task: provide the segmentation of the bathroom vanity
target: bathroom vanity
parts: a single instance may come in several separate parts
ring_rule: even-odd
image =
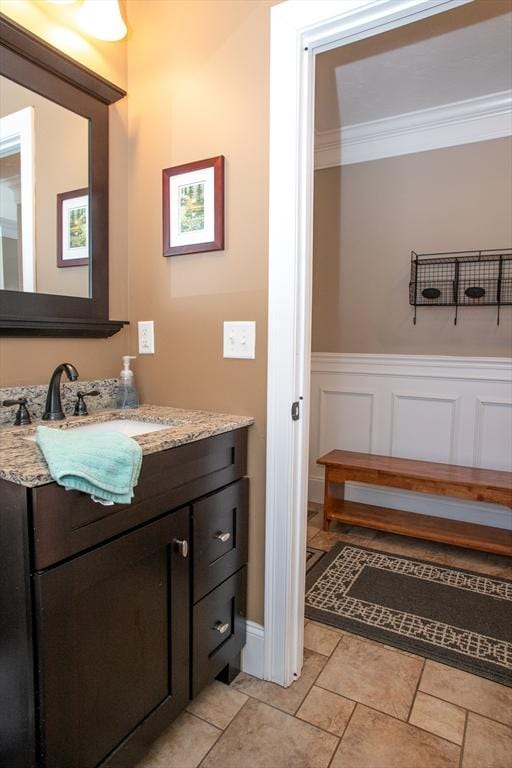
[[[52,482],[36,445],[28,439],[34,427],[7,428],[0,433],[0,600],[2,616],[0,672],[0,763],[11,768],[126,768],[136,762],[160,732],[215,677],[229,683],[236,672],[245,638],[245,616],[248,513],[247,428],[252,419],[144,406],[137,410],[137,418],[170,423],[168,428],[137,437],[144,450],[142,473],[131,505],[102,506],[83,493],[68,491]],[[90,417],[89,421],[111,418],[113,413]]]

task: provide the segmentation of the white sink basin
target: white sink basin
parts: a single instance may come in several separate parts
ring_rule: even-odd
[[[72,428],[74,432],[102,433],[109,432],[116,432],[130,437],[162,430],[178,425],[182,422],[175,421],[171,423],[161,424],[163,423],[148,422],[132,419],[116,419],[103,422],[89,424]]]
[[[98,434],[110,432],[116,432],[131,437],[138,435],[164,430],[174,426],[178,426],[183,423],[178,420],[171,420],[166,423],[147,422],[133,419],[115,419],[107,421],[74,427],[70,427],[74,433],[83,433]],[[31,436],[24,439],[35,442],[36,436]]]

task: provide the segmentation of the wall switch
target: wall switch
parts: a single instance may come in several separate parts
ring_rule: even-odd
[[[255,343],[256,325],[255,321],[226,321],[224,324],[224,349],[223,354],[224,358],[255,359]]]
[[[154,321],[138,321],[138,348],[139,354],[154,354],[155,350],[154,339]]]

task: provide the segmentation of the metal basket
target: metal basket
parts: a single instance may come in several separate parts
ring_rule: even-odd
[[[512,249],[489,250],[418,254],[411,251],[411,278],[409,286],[409,303],[415,307],[413,321],[416,325],[417,306],[456,306],[454,323],[457,324],[457,310],[459,306],[498,306],[497,321],[499,325],[499,309],[501,305],[512,304]]]

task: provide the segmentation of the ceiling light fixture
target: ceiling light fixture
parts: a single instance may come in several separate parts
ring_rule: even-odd
[[[86,33],[101,40],[110,41],[118,41],[125,37],[127,33],[127,28],[121,15],[118,0],[84,0],[81,7],[77,10],[77,20]]]

